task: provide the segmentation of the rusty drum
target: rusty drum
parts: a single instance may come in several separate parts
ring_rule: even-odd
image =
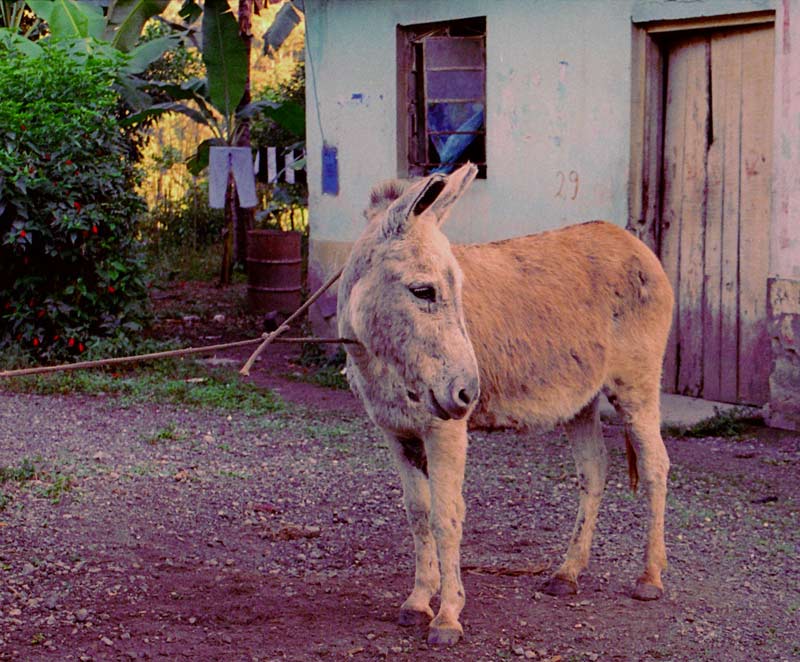
[[[273,311],[292,313],[301,305],[302,271],[301,242],[301,233],[290,231],[264,230],[253,230],[248,232],[247,255],[248,290],[248,303],[252,313],[265,313]]]

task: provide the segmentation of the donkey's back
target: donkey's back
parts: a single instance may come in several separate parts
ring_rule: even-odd
[[[480,370],[481,398],[470,422],[475,426],[502,426],[548,427],[571,418],[603,388],[613,394],[623,386],[658,388],[663,355],[672,317],[672,290],[660,262],[644,244],[622,228],[606,222],[590,222],[544,233],[485,244],[452,246],[464,274],[463,303],[468,331]]]

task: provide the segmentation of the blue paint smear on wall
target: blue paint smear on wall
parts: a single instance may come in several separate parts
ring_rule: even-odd
[[[335,196],[339,194],[338,153],[337,148],[324,143],[322,150],[322,193]]]

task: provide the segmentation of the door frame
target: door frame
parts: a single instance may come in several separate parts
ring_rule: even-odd
[[[775,24],[775,11],[768,10],[720,16],[632,23],[631,102],[631,121],[627,227],[657,254],[660,246],[661,176],[664,138],[665,62],[665,49],[663,37],[680,33],[689,34],[693,31]]]
[[[663,185],[662,170],[664,156],[667,62],[670,44],[676,36],[687,37],[699,31],[764,26],[775,27],[775,11],[759,11],[716,17],[632,23],[631,104],[631,123],[628,216],[627,228],[659,255],[662,241],[661,222]]]

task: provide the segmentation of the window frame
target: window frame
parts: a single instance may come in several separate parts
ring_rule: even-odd
[[[479,166],[478,178],[487,178],[486,150],[487,134],[486,63],[486,16],[418,24],[397,26],[397,83],[398,171],[401,176],[410,177],[429,174],[438,164],[428,156],[430,135],[440,134],[476,133],[483,142],[476,147],[483,152],[483,160],[470,159]],[[482,71],[483,97],[475,99],[462,98],[437,100],[443,102],[482,103],[484,113],[482,127],[477,131],[455,131],[431,132],[427,126],[427,105],[438,102],[425,96],[425,74],[434,71]],[[455,39],[480,40],[481,67],[474,64],[453,65],[442,67],[426,67],[424,48],[426,39],[430,37],[451,37]],[[458,159],[455,165],[466,162]]]

